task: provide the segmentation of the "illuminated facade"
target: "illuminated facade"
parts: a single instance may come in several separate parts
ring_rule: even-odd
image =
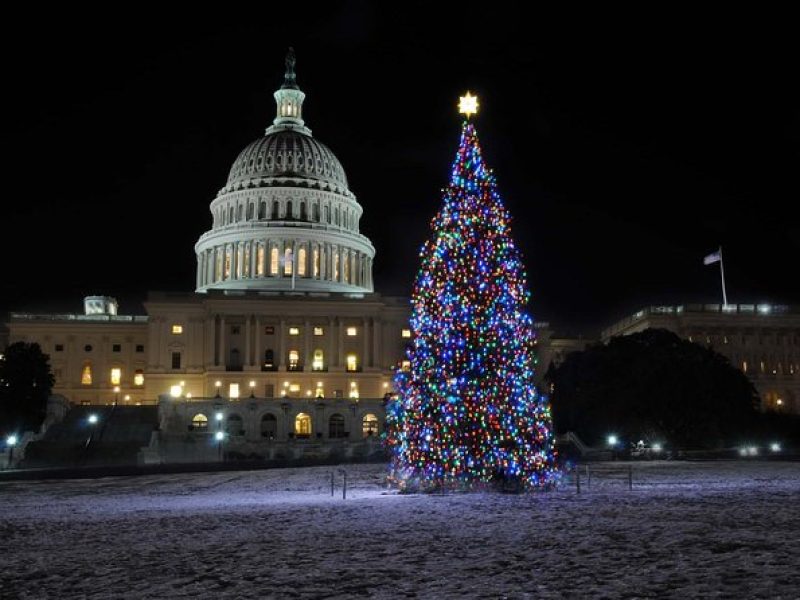
[[[725,356],[751,379],[760,395],[763,409],[767,410],[800,413],[800,310],[796,307],[761,304],[699,304],[693,305],[648,307],[614,324],[602,332],[603,342],[614,336],[631,334],[649,328],[663,328],[693,342],[708,346]]]

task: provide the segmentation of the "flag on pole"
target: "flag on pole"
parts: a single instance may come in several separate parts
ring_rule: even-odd
[[[706,265],[712,264],[721,261],[721,255],[719,251],[706,255],[703,260],[703,264]]]

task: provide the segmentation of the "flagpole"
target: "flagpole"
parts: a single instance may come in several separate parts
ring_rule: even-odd
[[[723,259],[722,254],[722,249],[720,245],[719,249],[720,265],[722,287],[723,297],[723,308],[728,306],[727,298],[725,282],[724,273]]]

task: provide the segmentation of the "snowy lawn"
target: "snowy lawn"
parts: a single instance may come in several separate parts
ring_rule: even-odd
[[[575,494],[574,480],[568,479],[559,491],[538,495],[454,494],[443,496],[398,496],[382,487],[383,467],[374,465],[347,466],[351,486],[346,501],[341,500],[341,476],[337,476],[337,497],[330,498],[329,467],[80,480],[0,483],[0,532],[3,544],[0,598],[266,598],[416,597],[421,598],[634,598],[673,597],[800,598],[800,463],[742,461],[695,463],[634,463],[634,491],[627,491],[626,464],[618,474],[599,475],[600,471],[618,468],[612,464],[596,465],[591,487]]]

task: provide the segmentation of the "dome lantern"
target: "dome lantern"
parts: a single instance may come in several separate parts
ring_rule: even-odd
[[[266,129],[266,135],[282,130],[294,130],[310,136],[312,131],[305,126],[302,117],[302,105],[306,95],[300,89],[296,82],[295,64],[296,60],[293,48],[290,47],[285,60],[286,68],[284,82],[281,87],[273,94],[277,105],[277,114],[272,126]]]

